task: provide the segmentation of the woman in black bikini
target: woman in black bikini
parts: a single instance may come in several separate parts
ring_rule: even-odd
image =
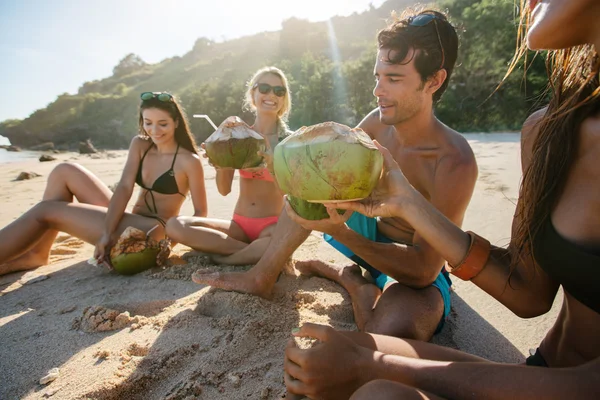
[[[57,166],[49,176],[43,200],[11,224],[0,230],[0,274],[30,269],[47,264],[51,247],[59,230],[96,245],[94,256],[100,263],[105,261],[111,246],[126,227],[132,226],[147,232],[152,230],[152,236],[160,240],[164,235],[164,221],[178,214],[187,193],[191,193],[196,216],[204,216],[208,213],[203,170],[193,137],[181,107],[169,93],[144,92],[141,96],[142,100],[139,113],[139,135],[133,138],[122,175],[114,193],[97,177],[78,164],[64,163]],[[135,182],[142,187],[131,213],[124,211],[133,193]]]
[[[379,198],[375,196],[363,202],[336,204],[337,208],[351,209],[367,215],[401,216],[444,256],[454,274],[477,285],[520,317],[529,318],[548,312],[561,285],[564,291],[563,305],[555,323],[534,354],[522,366],[494,363],[456,350],[425,343],[380,336],[338,332],[330,328],[311,324],[305,325],[294,335],[317,337],[322,343],[308,350],[300,350],[291,343],[286,350],[285,368],[288,391],[320,398],[347,398],[358,388],[351,399],[446,399],[600,399],[600,167],[600,61],[598,55],[600,48],[600,2],[596,0],[530,0],[529,9],[522,0],[523,22],[528,24],[527,43],[531,49],[550,49],[550,78],[554,95],[548,107],[533,114],[524,125],[522,133],[522,166],[524,175],[513,226],[512,241],[507,249],[496,247],[472,232],[464,232],[438,212],[412,188],[387,150],[380,148],[386,160],[387,188]]]

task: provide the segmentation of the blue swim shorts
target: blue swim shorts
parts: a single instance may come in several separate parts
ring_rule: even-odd
[[[382,243],[394,243],[394,241],[383,235],[377,230],[377,219],[368,217],[356,212],[355,211],[346,223],[350,228],[364,237],[372,241]],[[376,286],[383,290],[386,285],[397,281],[391,277],[384,274],[356,255],[348,248],[335,240],[331,235],[323,234],[324,239],[337,250],[368,271],[375,281]],[[451,303],[450,288],[452,283],[448,273],[442,265],[441,271],[432,285],[438,289],[442,297],[444,305],[444,313],[435,333],[439,333],[443,327],[451,308]]]

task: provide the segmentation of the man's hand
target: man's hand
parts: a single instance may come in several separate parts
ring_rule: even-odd
[[[330,218],[326,218],[319,220],[307,220],[299,216],[293,209],[286,196],[285,201],[285,208],[287,213],[291,220],[292,220],[307,230],[312,230],[322,232],[333,236],[344,228],[346,222],[352,214],[352,211],[347,211],[343,214],[340,215],[334,208],[326,208]]]
[[[373,351],[358,345],[342,334],[327,326],[305,323],[294,336],[301,337],[309,337],[317,339],[318,343],[309,349],[301,349],[297,347],[293,339],[289,341],[285,351],[284,367],[286,387],[289,393],[304,395],[312,399],[348,399],[354,391],[367,382],[366,377],[369,373],[367,365],[374,355]]]
[[[355,211],[370,217],[395,217],[400,216],[404,205],[416,191],[408,181],[402,172],[399,166],[389,151],[375,140],[374,143],[382,154],[384,159],[384,165],[383,172],[377,186],[373,191],[370,196],[360,201],[344,202],[333,204],[325,204],[328,209],[333,208],[350,210]]]

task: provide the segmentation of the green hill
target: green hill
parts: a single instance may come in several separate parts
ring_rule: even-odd
[[[13,144],[26,147],[49,141],[66,148],[89,138],[100,148],[124,148],[137,131],[137,112],[139,92],[167,90],[179,96],[188,114],[200,113],[209,115],[217,124],[229,115],[239,115],[249,120],[250,116],[241,109],[245,81],[259,68],[266,65],[275,65],[284,70],[290,79],[293,101],[290,125],[293,130],[305,125],[331,120],[351,125],[358,123],[366,113],[375,107],[372,70],[374,62],[376,32],[383,27],[392,10],[402,11],[405,7],[414,4],[413,0],[389,0],[380,7],[345,17],[334,17],[330,21],[313,23],[295,18],[284,21],[280,31],[262,33],[220,43],[201,37],[185,56],[166,59],[156,64],[148,64],[133,54],[126,55],[115,68],[111,77],[84,83],[74,95],[64,93],[45,108],[36,111],[24,120],[10,120],[0,123],[0,134],[9,138]],[[461,44],[458,65],[447,92],[438,106],[437,114],[448,125],[463,131],[511,130],[518,129],[533,106],[545,84],[545,73],[542,61],[538,56],[524,81],[522,71],[513,73],[508,84],[494,93],[514,52],[516,30],[513,0],[442,0],[438,5],[449,12],[453,23],[461,27]],[[191,119],[192,130],[200,142],[213,132],[207,121]],[[332,48],[330,41],[332,31],[337,39],[337,48]]]

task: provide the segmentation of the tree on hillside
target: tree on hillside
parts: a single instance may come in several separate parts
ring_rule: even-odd
[[[130,53],[123,58],[113,69],[113,74],[115,77],[119,77],[127,75],[149,64],[142,60],[140,56]]]

